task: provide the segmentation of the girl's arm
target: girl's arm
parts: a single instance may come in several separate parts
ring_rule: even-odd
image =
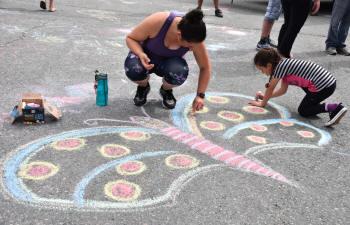
[[[140,43],[140,42],[144,41],[149,38],[151,38],[157,34],[165,19],[167,15],[167,14],[163,12],[159,12],[151,15],[146,18],[129,33],[126,38],[126,43],[129,49],[136,55],[140,58],[141,62],[146,69],[149,70],[153,68],[154,66],[153,64],[149,64],[150,60],[146,54],[144,52]]]
[[[278,97],[283,95],[287,92],[288,86],[288,84],[287,83],[282,81],[279,89],[273,92],[272,96],[270,98]]]
[[[195,43],[192,50],[200,71],[199,74],[198,82],[197,93],[205,93],[206,90],[210,79],[211,73],[211,66],[207,50],[206,49],[204,42],[196,44]],[[202,109],[204,105],[204,99],[201,98],[197,96],[196,97],[193,102],[192,109],[193,111],[197,111]]]
[[[266,88],[264,96],[262,100],[263,101],[252,101],[248,103],[251,105],[252,105],[260,107],[265,107],[270,98],[273,97],[274,91],[275,88],[280,80],[280,78],[272,78],[269,84],[268,88]],[[279,92],[279,91],[280,90],[276,91]],[[276,97],[275,95],[274,97]],[[282,89],[282,86],[281,87]]]

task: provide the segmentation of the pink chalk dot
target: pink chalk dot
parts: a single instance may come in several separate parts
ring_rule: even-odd
[[[50,168],[46,165],[33,165],[28,169],[27,174],[30,176],[36,177],[45,176],[51,173],[51,168]]]
[[[119,147],[111,146],[106,146],[104,150],[107,155],[112,156],[117,156],[125,154],[127,152],[126,149],[123,148],[118,146]]]
[[[141,169],[141,167],[140,163],[136,162],[127,162],[120,165],[121,169],[127,172],[135,172]]]
[[[301,136],[305,138],[311,138],[315,137],[315,134],[313,132],[307,131],[297,131],[297,133]]]
[[[198,166],[199,162],[198,160],[188,155],[178,154],[174,155],[173,155],[166,158],[166,164],[170,167],[178,169],[187,169],[192,168]]]
[[[253,136],[247,136],[247,139],[252,142],[260,144],[264,144],[266,143],[266,139],[262,137],[251,135]]]
[[[56,145],[58,148],[63,148],[68,149],[75,148],[79,147],[82,143],[80,139],[67,139],[65,140],[58,141],[57,140]]]
[[[193,160],[191,158],[184,156],[177,156],[173,157],[170,161],[171,164],[181,167],[186,167],[192,164]]]
[[[294,124],[294,123],[287,121],[281,121],[280,123],[281,125],[287,127],[295,125]]]
[[[132,185],[125,183],[120,182],[115,184],[111,187],[111,191],[112,195],[119,198],[123,198],[128,199],[126,198],[131,198],[133,197],[135,193],[135,189]]]
[[[250,126],[251,129],[255,131],[262,132],[267,130],[267,127],[257,124],[254,124]]]
[[[128,131],[130,132],[125,132],[125,136],[132,138],[139,138],[143,137],[144,133],[136,131]]]
[[[224,128],[224,125],[222,123],[211,121],[204,121],[201,123],[201,127],[205,128],[206,129],[212,130],[216,131],[225,129]]]

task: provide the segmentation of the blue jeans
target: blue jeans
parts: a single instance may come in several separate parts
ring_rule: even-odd
[[[325,44],[326,42],[326,48],[331,47],[339,48],[343,48],[346,47],[345,42],[348,34],[350,23],[350,0],[335,0],[334,2],[330,24],[327,38]]]
[[[157,59],[150,57],[151,61],[150,63],[154,64],[154,68],[148,71],[144,68],[138,56],[130,52],[127,57],[124,64],[125,71],[126,75],[130,80],[134,81],[138,81],[145,80],[149,74],[154,73],[162,78],[168,83],[175,86],[180,86],[186,81],[189,71],[188,65],[186,61],[181,57],[174,57],[161,59]]]

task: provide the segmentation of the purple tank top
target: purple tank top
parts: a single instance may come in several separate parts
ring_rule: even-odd
[[[165,58],[170,57],[181,57],[185,55],[189,50],[188,48],[183,47],[177,48],[179,49],[174,50],[167,48],[164,44],[164,40],[168,30],[173,21],[175,17],[183,15],[181,13],[175,12],[170,12],[169,16],[168,17],[157,35],[153,38],[148,39],[144,42],[143,47],[146,53],[149,54],[149,57],[153,57],[152,56]]]

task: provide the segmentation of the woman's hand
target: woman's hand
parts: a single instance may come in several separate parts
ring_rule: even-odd
[[[204,106],[204,99],[198,96],[193,100],[192,106],[192,110],[193,114],[194,112],[202,110]]]
[[[148,54],[143,53],[142,52],[139,56],[141,62],[145,69],[149,71],[150,70],[154,67],[154,64],[150,64],[150,60],[147,55]]]
[[[253,106],[261,107],[265,107],[265,106],[262,101],[250,101],[249,104]]]

